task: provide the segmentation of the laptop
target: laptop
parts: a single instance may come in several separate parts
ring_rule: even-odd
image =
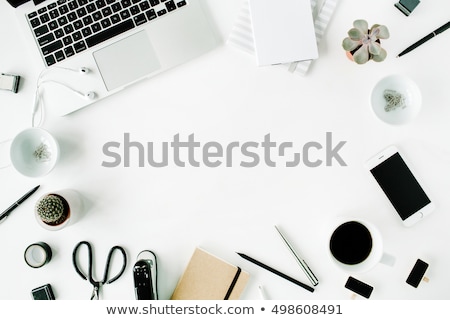
[[[41,87],[40,91],[46,108],[59,115],[66,115],[107,97],[139,81],[156,75],[199,56],[217,47],[218,42],[215,33],[209,20],[198,0],[34,0],[7,0],[16,9],[19,24],[32,48],[33,57],[42,67],[43,71],[40,76]],[[69,72],[82,70],[86,72]]]

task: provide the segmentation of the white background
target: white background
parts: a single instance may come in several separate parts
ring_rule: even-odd
[[[0,226],[0,299],[30,299],[30,289],[51,282],[58,299],[89,299],[92,287],[76,274],[71,261],[73,248],[79,241],[88,240],[94,247],[96,277],[101,278],[108,249],[116,244],[127,249],[129,261],[125,276],[102,289],[103,299],[134,300],[132,267],[140,250],[153,250],[158,256],[160,299],[169,298],[195,247],[199,246],[251,273],[251,279],[241,299],[260,299],[258,286],[263,285],[270,299],[350,299],[351,292],[343,287],[349,275],[337,268],[327,255],[328,226],[338,215],[353,216],[370,220],[378,226],[383,236],[385,251],[397,257],[395,267],[379,265],[367,273],[354,276],[374,286],[373,299],[446,299],[450,298],[449,209],[450,112],[449,87],[449,31],[401,58],[394,57],[410,44],[448,21],[450,4],[447,0],[423,1],[408,18],[393,7],[394,1],[341,0],[319,48],[320,56],[305,77],[290,73],[283,67],[256,67],[255,58],[225,43],[242,4],[239,0],[205,1],[224,43],[220,47],[196,60],[141,83],[69,116],[47,118],[42,126],[57,137],[63,154],[56,168],[46,178],[24,178],[11,167],[0,171],[0,208],[6,208],[36,184],[42,185],[37,193],[17,209]],[[285,168],[282,158],[275,169],[261,164],[255,168],[228,167],[210,168],[177,167],[173,164],[160,169],[150,167],[104,168],[102,148],[107,141],[123,141],[123,133],[130,133],[132,139],[143,143],[171,141],[178,132],[183,139],[193,132],[198,142],[218,141],[225,145],[231,142],[261,141],[269,132],[274,142],[292,141],[299,151],[304,143],[314,140],[324,144],[326,132],[332,132],[335,143],[348,141],[340,154],[349,166]],[[414,166],[437,206],[434,213],[412,228],[405,228],[363,165],[368,158],[390,144],[395,144]],[[30,113],[37,76],[41,70],[27,61],[29,48],[18,31],[13,9],[4,0],[0,4],[0,71],[22,75],[23,81],[19,94],[0,91],[0,140],[7,140],[31,124]],[[379,79],[390,74],[403,74],[414,80],[423,92],[423,110],[413,123],[398,128],[381,122],[371,113],[369,100],[371,89]],[[66,188],[75,189],[83,195],[85,210],[78,222],[60,231],[52,232],[39,227],[33,215],[33,204],[42,193]],[[389,56],[384,62],[356,65],[346,58],[341,43],[353,21],[362,18],[370,22],[388,25],[391,38],[382,42]],[[243,252],[307,283],[306,278],[275,232],[274,223],[279,226],[307,261],[321,282],[312,294],[241,259],[235,252]],[[39,269],[30,269],[23,260],[24,249],[35,241],[46,241],[52,248],[55,255],[49,264]],[[418,257],[431,264],[426,274],[430,281],[416,289],[406,284],[405,280]],[[8,156],[2,147],[2,159]]]

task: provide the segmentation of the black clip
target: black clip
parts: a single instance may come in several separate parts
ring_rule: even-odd
[[[399,2],[395,4],[395,7],[399,9],[405,16],[409,16],[412,12],[417,6],[420,2],[419,0],[400,0]]]
[[[19,92],[18,91],[20,80],[20,76],[16,75],[0,73],[0,89],[11,91],[15,93]]]

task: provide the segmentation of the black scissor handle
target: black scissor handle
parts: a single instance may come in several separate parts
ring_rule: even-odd
[[[122,247],[118,246],[115,246],[110,249],[108,255],[105,270],[102,283],[109,284],[115,281],[124,273],[127,263],[127,256],[125,251]],[[117,250],[119,250],[122,254],[123,258],[123,262],[122,267],[118,274],[112,278],[108,280],[108,275],[111,261],[113,253]]]
[[[72,260],[73,264],[76,271],[84,280],[88,280],[88,277],[85,275],[83,273],[79,267],[76,259],[78,250],[82,245],[86,245],[88,249],[88,267],[89,281],[92,283],[96,282],[93,280],[92,271],[93,265],[92,252],[92,248],[89,242],[85,241],[80,241],[75,247],[73,251],[72,258]]]
[[[127,264],[127,256],[125,250],[119,246],[115,246],[111,248],[108,254],[104,273],[102,281],[95,281],[93,277],[93,258],[92,247],[90,243],[86,241],[81,241],[74,248],[72,256],[73,264],[77,273],[85,280],[89,280],[94,286],[100,286],[104,284],[109,284],[117,280],[124,272],[126,268]],[[123,257],[123,262],[122,267],[118,274],[112,278],[108,280],[108,276],[113,253],[117,250],[120,251]],[[88,252],[88,277],[83,273],[79,267],[77,261],[77,255],[79,248],[83,245],[87,246]]]

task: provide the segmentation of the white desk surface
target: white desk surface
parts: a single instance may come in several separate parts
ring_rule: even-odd
[[[107,252],[112,245],[121,245],[127,250],[129,261],[124,277],[102,289],[102,299],[134,300],[132,267],[140,250],[152,249],[159,258],[159,292],[161,300],[169,298],[195,247],[199,246],[250,272],[251,278],[241,299],[260,299],[258,286],[263,285],[270,299],[349,299],[351,294],[344,286],[348,274],[337,268],[329,258],[326,250],[327,224],[340,214],[369,219],[378,226],[383,236],[385,251],[397,257],[394,267],[378,265],[369,272],[355,276],[375,287],[371,299],[450,299],[450,231],[450,147],[450,83],[448,57],[450,53],[450,32],[444,33],[401,58],[394,57],[407,46],[449,20],[450,3],[446,0],[423,1],[408,18],[394,8],[392,1],[341,0],[319,48],[320,57],[312,66],[307,76],[292,74],[282,67],[256,67],[255,58],[225,43],[241,7],[241,0],[206,2],[224,42],[219,48],[189,63],[141,83],[67,117],[47,118],[43,126],[58,138],[63,156],[54,171],[41,179],[23,177],[11,167],[0,170],[0,208],[5,208],[38,183],[42,186],[35,195],[18,208],[0,226],[0,269],[1,299],[30,299],[30,289],[51,282],[58,299],[89,299],[92,286],[77,275],[72,265],[72,250],[79,241],[89,240],[95,249],[95,275],[101,276]],[[123,141],[124,133],[130,133],[132,139],[141,143],[171,141],[178,132],[184,141],[192,133],[198,142],[219,141],[225,146],[231,142],[261,141],[268,132],[277,143],[290,141],[300,150],[307,141],[325,142],[326,132],[332,132],[334,141],[348,141],[340,153],[348,166],[286,168],[281,157],[276,168],[270,168],[262,163],[255,168],[227,167],[210,168],[176,167],[173,163],[166,168],[134,167],[103,168],[100,163],[107,159],[101,149],[107,141]],[[368,158],[391,143],[397,145],[426,183],[429,193],[438,206],[434,213],[412,228],[404,227],[363,165]],[[10,139],[18,132],[30,126],[30,111],[39,68],[28,62],[28,48],[16,26],[13,8],[0,1],[0,72],[20,74],[24,80],[19,93],[0,92],[0,140]],[[423,96],[423,109],[413,123],[398,127],[382,123],[371,113],[369,99],[371,89],[379,79],[390,74],[406,74],[419,85]],[[70,187],[82,193],[86,211],[78,222],[53,233],[40,227],[33,216],[33,204],[42,193]],[[388,25],[392,37],[382,42],[389,54],[385,62],[357,65],[346,59],[341,43],[354,19]],[[314,293],[308,292],[240,258],[235,252],[244,252],[307,283],[306,278],[275,232],[274,223],[279,226],[305,258],[321,282]],[[49,265],[34,270],[24,263],[23,253],[28,244],[43,240],[53,248],[54,256]],[[418,257],[431,264],[426,274],[430,281],[415,289],[404,282]]]

